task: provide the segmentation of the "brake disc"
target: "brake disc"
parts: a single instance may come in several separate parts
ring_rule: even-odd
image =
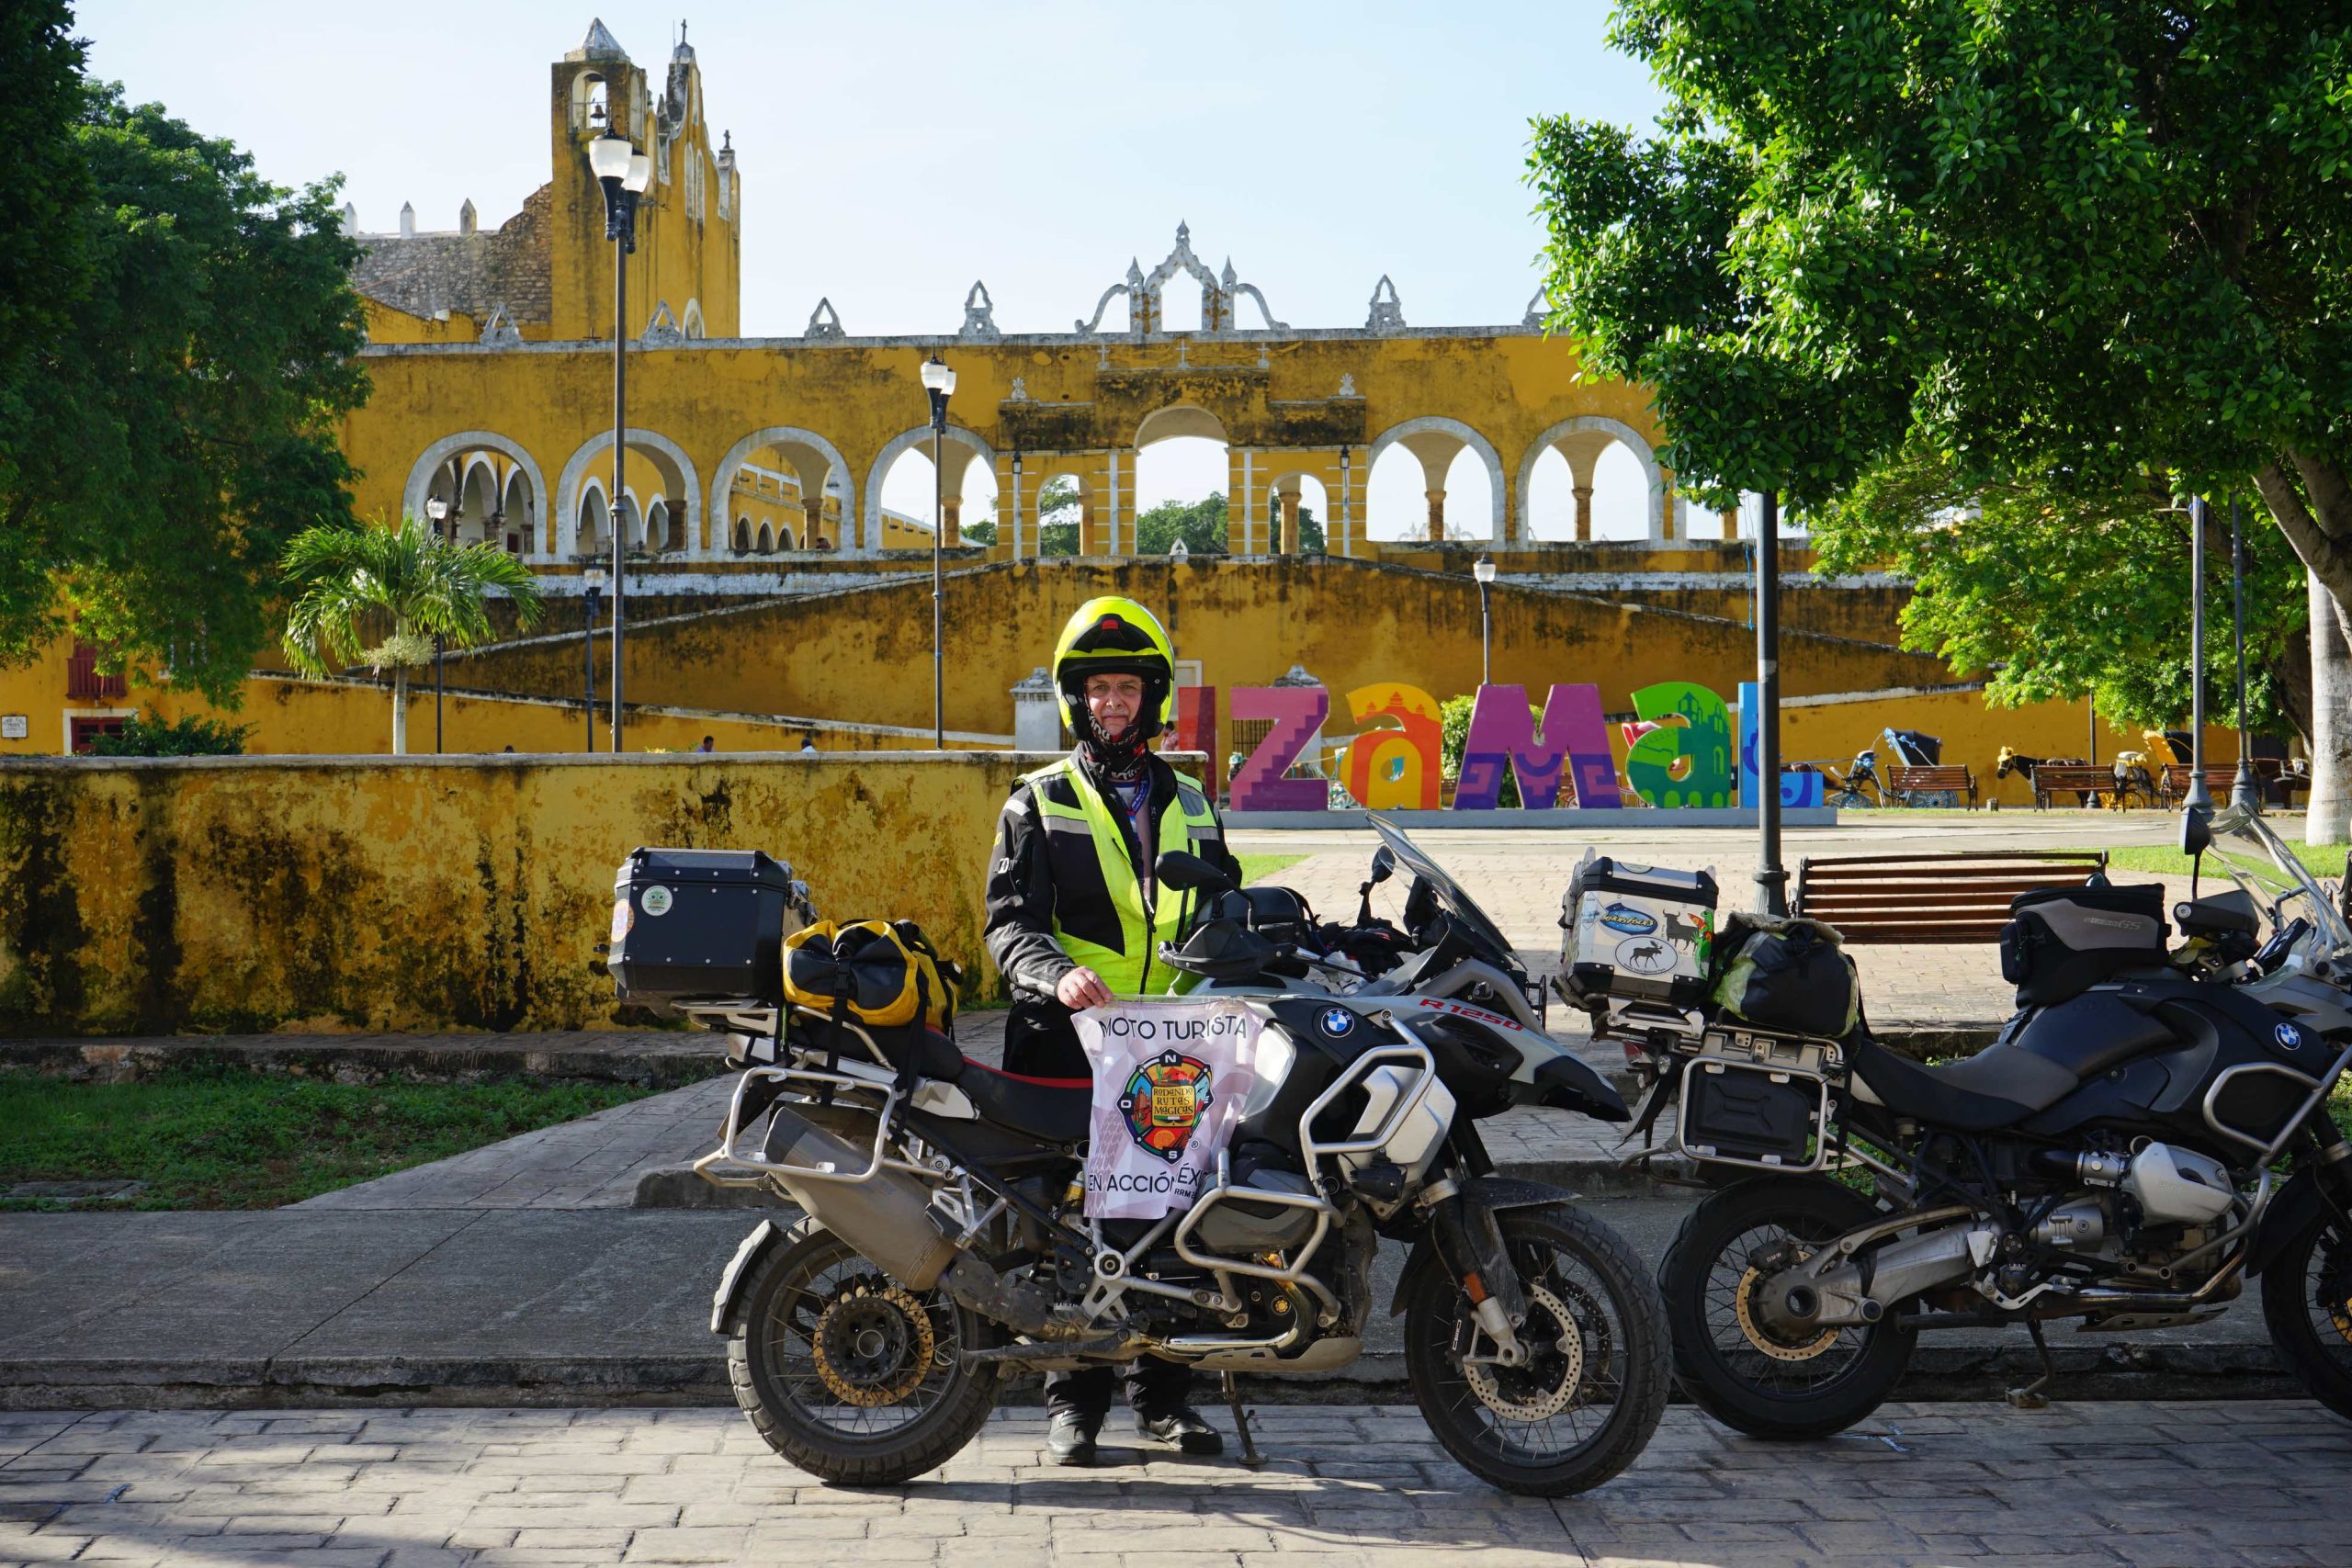
[[[1750,1304],[1754,1294],[1767,1276],[1761,1269],[1752,1265],[1744,1272],[1735,1293],[1736,1317],[1743,1335],[1752,1348],[1775,1359],[1792,1363],[1811,1359],[1826,1351],[1838,1339],[1840,1329],[1832,1326],[1810,1342],[1793,1343],[1778,1338],[1754,1316]]]
[[[2323,1258],[2315,1292],[2316,1300],[2340,1338],[2352,1345],[2352,1245],[2338,1247],[2332,1234],[2323,1239]]]
[[[935,1338],[928,1313],[911,1293],[893,1281],[860,1279],[834,1294],[820,1310],[811,1340],[817,1375],[830,1393],[844,1403],[868,1408],[895,1404],[913,1393],[931,1371]]]
[[[1463,1370],[1466,1382],[1483,1405],[1506,1418],[1524,1422],[1542,1420],[1564,1411],[1577,1396],[1583,1377],[1586,1359],[1583,1337],[1566,1303],[1545,1284],[1530,1283],[1526,1289],[1531,1329],[1539,1312],[1549,1315],[1560,1333],[1549,1345],[1529,1338],[1523,1329],[1521,1340],[1536,1352],[1529,1367],[1503,1368],[1488,1363],[1465,1361]]]

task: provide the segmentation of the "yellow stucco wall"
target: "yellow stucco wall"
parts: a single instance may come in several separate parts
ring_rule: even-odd
[[[29,761],[0,769],[0,1030],[17,1034],[217,1030],[571,1029],[614,1022],[613,991],[594,949],[606,939],[615,867],[640,844],[765,850],[795,865],[830,917],[882,915],[917,919],[945,953],[979,966],[984,865],[995,816],[1026,759],[996,753],[905,760],[833,755],[710,760],[493,758],[368,761],[226,759],[118,763]],[[920,846],[920,852],[876,855],[878,844]]]

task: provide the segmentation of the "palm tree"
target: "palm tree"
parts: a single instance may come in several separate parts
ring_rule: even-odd
[[[407,671],[431,662],[435,636],[458,648],[475,647],[494,636],[485,605],[486,590],[501,589],[514,602],[522,626],[536,625],[544,605],[534,579],[520,561],[490,544],[461,546],[439,542],[426,524],[410,516],[397,526],[379,521],[311,527],[290,541],[281,560],[283,577],[300,592],[288,615],[281,644],[297,668],[312,676],[327,674],[327,658],[392,671],[394,681],[392,752],[405,755]],[[370,647],[365,637],[379,630],[387,635]]]

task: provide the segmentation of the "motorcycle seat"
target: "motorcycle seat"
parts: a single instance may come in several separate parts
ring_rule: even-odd
[[[1092,1081],[1083,1078],[1044,1078],[1009,1073],[967,1058],[956,1084],[984,1120],[1033,1137],[1061,1144],[1082,1143],[1090,1137],[1092,1098]]]
[[[1960,1063],[1927,1066],[1864,1039],[1857,1042],[1849,1063],[1866,1095],[1898,1114],[1962,1132],[1987,1132],[2011,1126],[2054,1104],[2080,1085],[2078,1076],[2041,1057],[2007,1044],[1996,1044]]]

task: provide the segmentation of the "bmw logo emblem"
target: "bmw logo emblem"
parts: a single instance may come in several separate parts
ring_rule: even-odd
[[[2295,1025],[2282,1022],[2275,1027],[2274,1037],[2279,1046],[2287,1051],[2295,1051],[2300,1049],[2301,1043],[2300,1032]]]
[[[1345,1036],[1355,1027],[1356,1020],[1352,1012],[1345,1009],[1334,1007],[1327,1010],[1319,1016],[1318,1024],[1322,1032],[1332,1037]]]

